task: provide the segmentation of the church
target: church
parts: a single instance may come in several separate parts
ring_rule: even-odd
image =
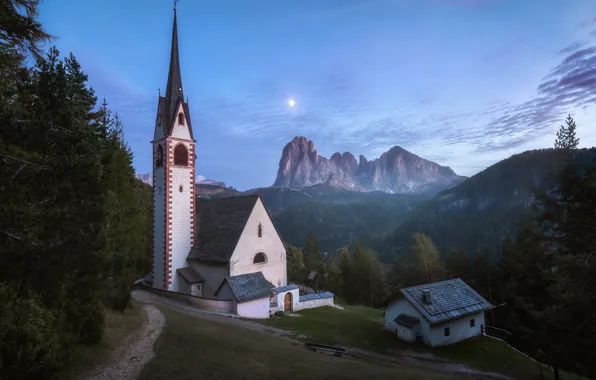
[[[333,293],[317,294],[299,297],[298,286],[287,283],[286,248],[260,195],[247,195],[207,200],[198,198],[195,193],[195,162],[197,158],[189,105],[184,98],[179,56],[176,7],[174,15],[169,71],[165,95],[159,95],[153,142],[153,266],[149,282],[157,290],[187,294],[195,300],[203,300],[215,303],[231,302],[230,311],[239,315],[252,318],[266,318],[278,311],[288,312],[301,309],[333,304]]]

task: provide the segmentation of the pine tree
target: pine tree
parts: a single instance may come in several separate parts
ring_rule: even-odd
[[[463,250],[453,247],[450,252],[445,264],[450,277],[455,278],[460,278],[466,282],[469,283],[472,278],[473,280],[473,269],[471,264],[471,260],[468,254]]]
[[[446,275],[445,267],[441,259],[437,248],[429,236],[420,233],[416,233],[412,236],[411,255],[411,259],[417,274],[420,283],[429,283],[439,281],[445,279]]]
[[[294,281],[299,283],[303,283],[305,279],[304,272],[304,268],[303,257],[302,253],[300,249],[296,247],[291,245],[287,245],[288,252],[287,267],[287,273],[289,281]]]
[[[576,124],[570,113],[565,121],[566,125],[561,125],[559,130],[557,133],[557,137],[555,141],[555,149],[576,149],[579,144],[579,138],[576,137]]]
[[[309,271],[316,271],[321,275],[323,271],[323,259],[319,247],[319,243],[318,238],[315,234],[310,234],[306,236],[305,245],[303,252],[303,257],[305,268]]]
[[[355,278],[353,272],[352,258],[348,249],[344,247],[341,249],[339,263],[339,269],[341,281],[342,285],[340,293],[340,297],[347,301],[354,299],[355,291],[357,284],[355,284]]]

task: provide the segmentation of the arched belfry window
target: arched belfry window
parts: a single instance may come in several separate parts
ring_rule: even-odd
[[[164,158],[163,148],[161,144],[160,143],[157,147],[156,156],[156,161],[155,166],[158,167],[162,167]]]
[[[263,252],[259,252],[254,256],[253,263],[256,264],[263,264],[267,262],[267,257]]]
[[[258,236],[259,238],[262,237],[262,225],[260,222],[258,225]]]
[[[185,124],[184,115],[181,111],[178,115],[178,123],[179,125],[183,125]]]
[[[188,152],[184,144],[180,144],[175,147],[174,152],[174,164],[176,165],[187,166],[188,164]]]

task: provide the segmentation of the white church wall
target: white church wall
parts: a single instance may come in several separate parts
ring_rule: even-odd
[[[178,286],[179,285],[177,269],[186,266],[186,258],[191,249],[192,215],[192,199],[194,196],[194,178],[191,179],[192,173],[191,166],[175,166],[173,165],[169,167],[169,178],[170,214],[169,218],[170,228],[170,255],[171,263],[169,269],[170,272],[171,284],[168,290],[175,291],[179,291]],[[171,141],[168,145],[169,154],[173,156],[173,152],[175,148],[180,142]],[[190,156],[192,151],[190,144],[184,143]]]
[[[266,279],[272,283],[275,287],[287,285],[287,268],[285,247],[279,237],[262,201],[258,199],[235,249],[230,261],[230,276],[261,271]],[[264,252],[267,258],[267,262],[262,264],[254,264],[253,262],[255,255],[260,252]],[[261,222],[262,232],[262,237],[258,237],[258,226]]]
[[[269,297],[261,298],[245,302],[236,304],[236,312],[239,316],[244,317],[250,318],[261,319],[269,318]]]
[[[166,191],[165,186],[164,166],[154,168],[153,190],[154,202],[154,216],[153,225],[154,231],[153,240],[153,286],[161,289],[164,285],[165,255],[165,225],[166,221],[165,216],[165,195]]]
[[[184,115],[184,111],[182,105],[183,104],[180,104],[178,110],[175,117],[176,117],[173,129],[172,130],[171,137],[172,137],[180,139],[189,140],[191,139],[187,121],[186,116],[184,119],[184,125],[179,124],[178,114],[181,113]]]

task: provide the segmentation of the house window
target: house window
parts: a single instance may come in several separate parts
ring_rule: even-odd
[[[469,323],[471,328],[475,327],[475,319],[470,319]]]
[[[178,115],[178,124],[182,126],[185,124],[184,119],[184,115],[181,111]]]
[[[445,329],[444,327],[444,336],[448,337],[449,335],[450,337],[450,327],[446,327]]]
[[[163,149],[160,143],[157,147],[156,156],[156,167],[162,167],[163,165]]]
[[[184,144],[181,144],[177,145],[174,151],[174,164],[176,165],[187,166],[188,164],[188,153],[186,148]]]
[[[262,252],[260,252],[256,254],[253,260],[253,263],[256,264],[262,264],[267,262],[267,258],[265,254]]]
[[[258,236],[259,238],[262,237],[262,226],[260,222],[258,225]]]

